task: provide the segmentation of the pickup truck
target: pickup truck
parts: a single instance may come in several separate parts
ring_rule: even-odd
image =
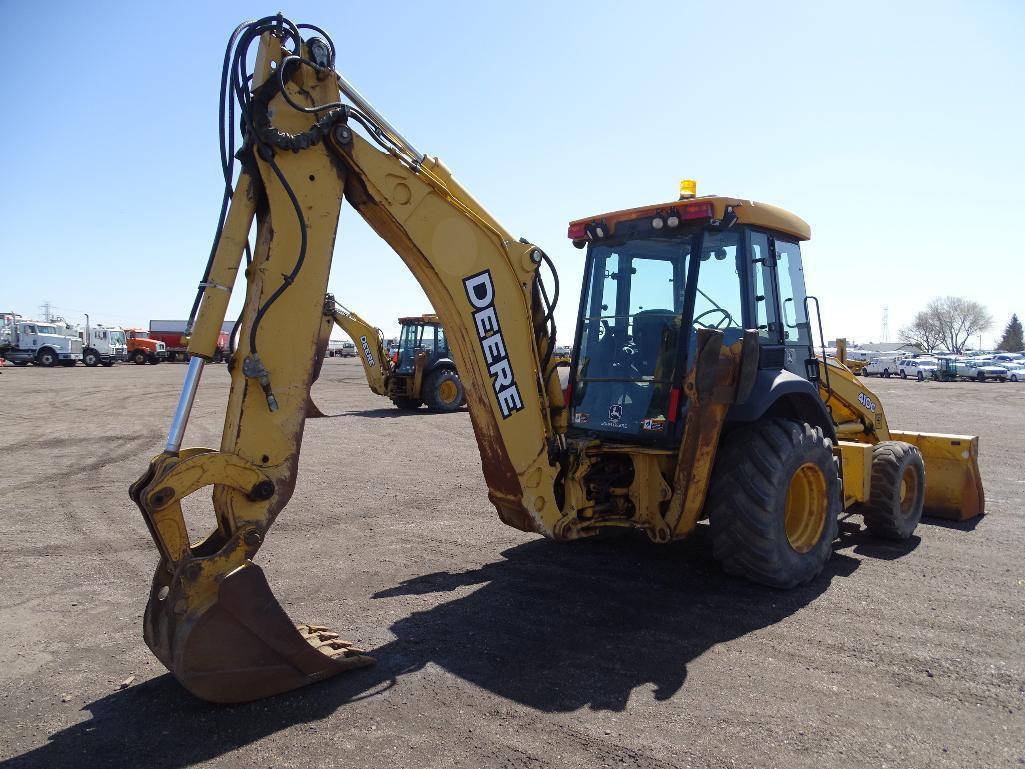
[[[1005,381],[1009,378],[1007,369],[997,366],[985,361],[962,359],[955,362],[957,377],[966,380],[976,380],[982,382],[989,380]]]

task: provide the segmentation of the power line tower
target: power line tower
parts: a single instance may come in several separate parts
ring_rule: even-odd
[[[40,307],[40,309],[43,315],[43,320],[47,322],[51,322],[51,304],[49,301],[45,301]]]
[[[889,342],[889,310],[888,306],[884,306],[882,310],[882,321],[881,334],[883,343]]]

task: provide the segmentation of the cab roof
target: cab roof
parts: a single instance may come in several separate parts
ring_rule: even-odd
[[[787,234],[802,241],[810,239],[811,232],[809,224],[795,214],[773,205],[727,196],[709,195],[610,212],[571,221],[568,234],[573,241],[594,240],[595,226],[606,225],[606,229],[600,237],[608,237],[615,234],[616,225],[621,222],[660,218],[663,224],[658,226],[659,231],[672,232],[672,226],[665,224],[675,215],[677,223],[722,220],[730,208],[735,213],[738,223],[752,225]]]
[[[435,314],[431,313],[418,316],[399,317],[398,321],[401,325],[424,324],[440,324],[439,317]]]

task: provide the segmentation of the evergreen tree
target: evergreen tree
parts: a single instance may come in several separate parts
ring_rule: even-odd
[[[1023,326],[1017,315],[1013,314],[1011,319],[1004,331],[1002,338],[998,346],[999,350],[1011,352],[1019,352],[1025,350],[1025,339],[1023,339]]]

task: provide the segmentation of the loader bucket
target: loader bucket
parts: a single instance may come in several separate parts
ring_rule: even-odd
[[[985,499],[978,463],[978,437],[890,431],[891,439],[910,443],[919,449],[924,459],[926,475],[924,515],[957,521],[968,520],[984,513]]]
[[[205,700],[220,703],[244,702],[267,697],[320,681],[345,671],[374,664],[374,660],[324,627],[293,624],[273,595],[262,570],[250,561],[218,579],[208,579],[197,568],[200,558],[181,566],[173,576],[167,572],[165,560],[157,569],[145,615],[145,638],[152,651],[188,691]],[[192,579],[186,576],[192,566]]]

